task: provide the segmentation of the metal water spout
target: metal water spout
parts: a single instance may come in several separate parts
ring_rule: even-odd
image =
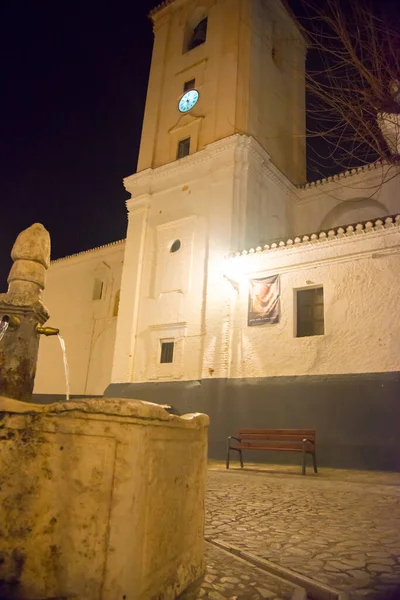
[[[47,336],[45,337],[54,336],[58,336],[59,334],[59,329],[51,327],[45,327],[38,325],[36,327],[36,332],[39,334]]]
[[[0,330],[2,337],[0,344],[0,395],[20,400],[27,401],[31,400],[37,363],[40,334],[49,335],[58,335],[58,330],[43,326],[49,317],[48,311],[40,301],[45,284],[45,274],[50,264],[50,237],[43,225],[36,223],[19,234],[11,252],[13,263],[8,279],[9,286],[6,294],[0,294]]]

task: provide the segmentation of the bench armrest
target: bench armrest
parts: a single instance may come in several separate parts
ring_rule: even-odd
[[[231,439],[233,439],[240,443],[241,441],[241,439],[234,436],[229,436],[228,439],[229,446],[230,444]]]
[[[310,443],[315,445],[315,441],[313,440],[307,439],[309,438],[304,438],[303,441],[303,443],[306,442]]]

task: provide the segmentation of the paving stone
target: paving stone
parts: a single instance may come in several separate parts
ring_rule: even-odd
[[[379,551],[375,551],[373,552],[367,552],[367,556],[369,557],[386,558],[390,557],[390,553],[386,552]]]
[[[294,548],[289,548],[288,551],[291,555],[292,554],[302,557],[307,557],[309,556],[309,552],[306,550],[300,549],[302,548],[292,547]]]
[[[211,590],[213,591],[208,592],[207,597],[211,600],[224,600],[225,598],[225,596],[215,590]]]
[[[399,584],[400,586],[400,579],[398,574],[394,573],[383,573],[378,577],[383,581],[390,582],[394,582]]]
[[[272,591],[264,589],[256,588],[259,593],[260,594],[262,599],[266,599],[275,598],[275,594]]]
[[[393,559],[387,558],[373,557],[375,558],[371,558],[368,560],[368,564],[375,564],[392,566],[396,565],[396,561]]]
[[[390,588],[397,575],[400,583],[400,565],[397,561],[400,557],[400,507],[397,486],[400,480],[395,474],[364,473],[324,470],[316,477],[285,473],[285,467],[270,468],[266,471],[238,470],[225,471],[216,466],[209,471],[207,506],[207,523],[212,526],[211,537],[278,564],[343,590],[361,591],[369,595],[380,585]],[[252,578],[248,583],[256,583]],[[385,575],[393,578],[383,579]]]
[[[368,566],[368,570],[373,572],[382,573],[386,572],[387,573],[391,573],[392,571],[391,567],[387,565],[373,564],[369,564]]]
[[[339,571],[345,571],[348,569],[350,569],[354,567],[343,561],[328,561],[330,562],[326,564],[333,568]]]
[[[289,582],[285,582],[261,570],[229,553],[210,544],[206,543],[206,573],[202,579],[191,586],[180,596],[180,600],[196,600],[201,598],[213,600],[240,598],[247,600],[262,600],[263,596],[258,590],[264,590],[266,594],[265,599],[290,600],[295,587]],[[217,573],[210,576],[209,569]]]
[[[368,582],[370,578],[368,573],[367,573],[363,570],[351,570],[347,573],[358,580],[362,580],[366,579]]]

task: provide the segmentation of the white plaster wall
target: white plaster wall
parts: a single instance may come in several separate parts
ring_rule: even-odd
[[[252,0],[248,11],[242,10],[242,28],[249,33],[251,47],[248,66],[250,73],[248,97],[248,121],[246,133],[253,136],[268,152],[277,168],[287,176],[291,182],[302,185],[306,180],[305,119],[305,74],[306,42],[293,19],[279,0],[270,0],[266,2],[259,0]]]
[[[357,172],[346,172],[332,178],[309,185],[302,189],[295,189],[292,196],[293,206],[293,235],[299,235],[318,231],[329,228],[400,213],[400,172],[398,167],[392,166],[383,166],[378,163]]]
[[[234,177],[238,166],[237,155],[245,151],[241,136],[234,137],[212,145],[204,151],[170,165],[132,176],[124,182],[134,198],[128,202],[129,224],[121,291],[121,308],[114,359],[112,382],[183,379],[200,379],[202,371],[202,358],[210,328],[214,327],[226,299],[219,293],[214,296],[215,284],[221,281],[224,257],[231,247],[233,235],[238,235],[241,208],[245,201],[245,187],[240,176]],[[174,363],[160,364],[161,340],[175,340]],[[171,243],[180,239],[181,249],[175,253],[170,252]],[[222,343],[219,337],[216,344],[219,349]]]
[[[387,229],[351,235],[330,241],[309,242],[295,247],[285,247],[232,259],[227,267],[230,277],[237,280],[240,286],[239,294],[232,287],[231,349],[229,375],[233,377],[256,377],[400,371],[400,324],[396,318],[400,285],[398,270],[400,258],[400,234],[398,225]],[[268,276],[277,273],[281,275],[281,318],[278,324],[247,327],[248,297],[248,278]],[[323,285],[324,291],[325,335],[299,338],[295,337],[296,322],[295,307],[295,290]]]
[[[102,395],[105,389],[110,382],[117,318],[113,316],[115,297],[120,287],[124,247],[124,241],[53,262],[48,270],[43,300],[50,313],[50,318],[47,324],[59,328],[66,344],[70,375],[70,394],[81,394]],[[40,341],[38,366],[35,382],[34,393],[49,394],[64,394],[66,387],[61,350],[57,337],[42,337]],[[104,280],[103,294],[101,300],[93,300],[92,296],[95,277]]]
[[[291,235],[293,230],[292,215],[293,201],[295,188],[288,180],[273,164],[269,156],[253,138],[247,137],[246,142],[248,150],[244,157],[242,170],[245,174],[241,177],[246,183],[246,192],[245,203],[246,211],[242,218],[245,225],[244,239],[240,239],[238,248],[244,247],[248,248],[263,245],[268,241],[285,239]]]
[[[395,266],[398,260],[398,226],[354,234],[323,242],[318,240],[235,259],[235,268],[225,257],[229,251],[243,242],[251,232],[261,234],[265,225],[274,238],[278,237],[277,222],[285,234],[294,227],[290,215],[294,188],[271,163],[268,156],[254,140],[245,136],[233,136],[177,163],[135,175],[125,181],[133,197],[128,203],[130,218],[122,283],[121,314],[119,321],[112,378],[113,383],[167,380],[196,380],[207,377],[253,377],[273,375],[366,372],[396,370],[399,332],[392,324],[390,317],[396,307],[398,288]],[[235,269],[250,276],[261,276],[279,272],[282,278],[282,320],[277,326],[247,327],[247,287],[242,283],[239,298],[224,274],[235,281]],[[294,290],[309,285],[324,285],[327,333],[321,337],[295,338]],[[175,340],[174,364],[160,365],[161,340]],[[178,253],[172,255],[168,250],[176,238],[183,243]],[[368,346],[374,342],[374,353]],[[384,256],[375,256],[384,249]]]

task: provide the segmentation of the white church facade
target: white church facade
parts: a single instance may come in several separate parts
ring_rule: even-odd
[[[53,262],[48,272],[44,301],[51,315],[49,325],[59,327],[67,345],[72,396],[132,397],[172,405],[180,412],[207,412],[210,416],[210,457],[223,457],[227,437],[241,427],[316,428],[321,465],[397,469],[400,446],[398,439],[400,356],[400,325],[398,317],[400,246],[400,177],[386,176],[390,166],[379,163],[310,184],[305,183],[305,70],[306,43],[293,18],[279,0],[168,0],[152,11],[155,39],[137,172],[123,181],[129,193],[127,239]],[[42,400],[66,393],[61,356],[55,338],[41,341],[35,391]]]

